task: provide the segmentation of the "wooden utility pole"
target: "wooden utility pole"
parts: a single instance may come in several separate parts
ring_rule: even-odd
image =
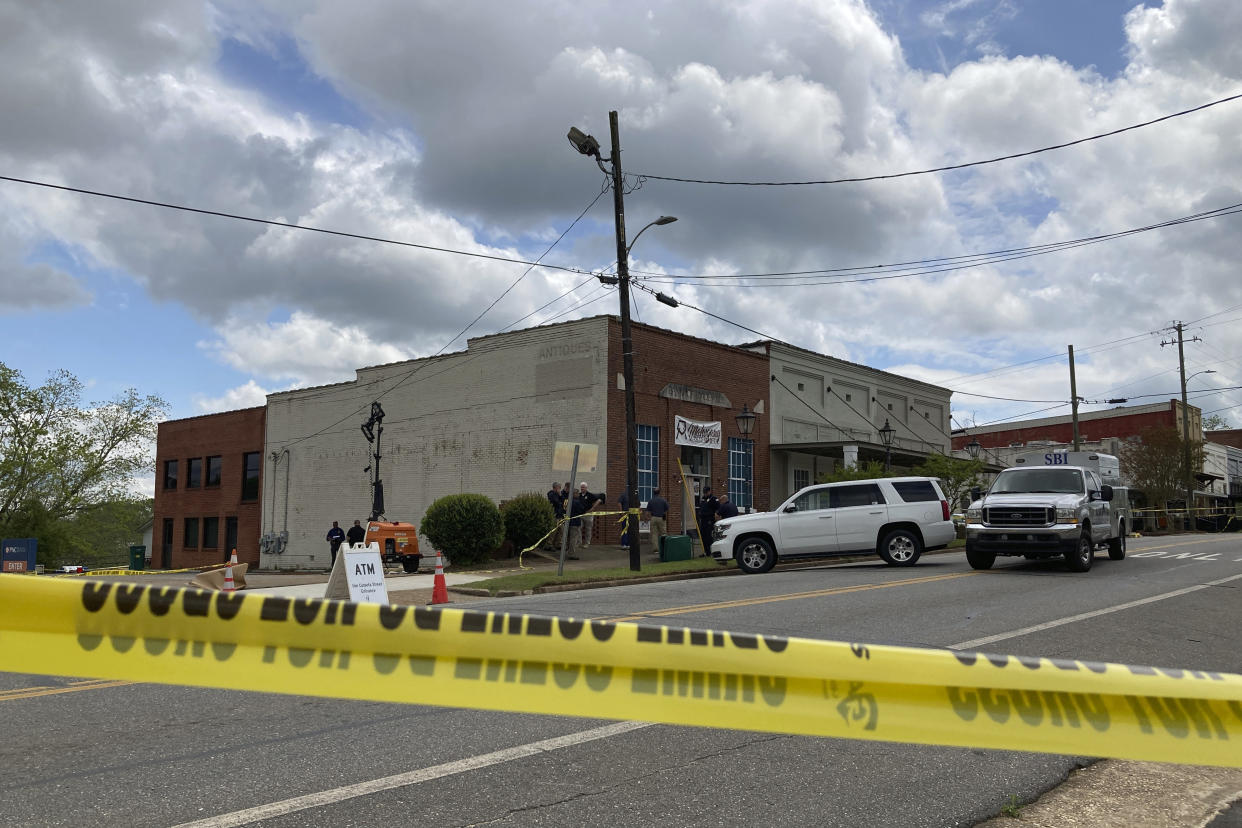
[[[1168,330],[1175,331],[1177,335],[1176,344],[1178,348],[1180,381],[1181,390],[1183,457],[1185,481],[1185,490],[1186,528],[1193,526],[1193,510],[1194,472],[1191,466],[1191,452],[1189,426],[1187,387],[1184,352],[1184,323],[1178,321]],[[1172,345],[1175,341],[1160,342],[1161,346]],[[1201,341],[1199,337],[1193,337],[1190,341]]]
[[[1076,389],[1076,380],[1074,354],[1074,348],[1072,344],[1068,346],[1068,358],[1070,375],[1073,434],[1073,451],[1078,452],[1081,446],[1080,436],[1078,409],[1079,405],[1079,399]]]

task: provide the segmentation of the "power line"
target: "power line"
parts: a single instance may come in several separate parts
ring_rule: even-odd
[[[512,264],[520,264],[581,274],[587,273],[581,269],[454,249],[363,234],[353,233],[299,224],[157,201],[9,176],[0,175],[0,180],[91,196],[228,219],[359,240],[368,241]]]
[[[1064,401],[1020,399],[986,395],[961,391],[954,389],[950,389],[952,393],[961,395],[1001,401],[1028,403],[1045,403],[1064,402]],[[1065,404],[1070,404],[1066,401]]]
[[[965,169],[1034,155],[1077,145],[1113,136],[1190,114],[1242,98],[1241,93],[1191,108],[1121,128],[1058,144],[983,160],[907,172],[847,178],[795,181],[735,181],[686,178],[643,173],[635,174],[641,179],[659,180],[684,183],[736,186],[799,186],[870,182]]]
[[[726,286],[735,288],[812,286],[850,284],[925,276],[968,269],[1050,254],[1110,241],[1159,229],[1242,213],[1242,201],[1228,206],[1129,229],[1075,239],[1017,248],[955,256],[930,258],[900,263],[747,274],[694,274],[678,275],[647,271],[632,271],[647,277],[646,281],[669,284],[693,280],[706,287]],[[761,284],[749,283],[744,280],[762,280]],[[787,278],[799,281],[775,281]]]
[[[979,380],[1013,372],[1013,370],[1034,363],[1067,356],[1065,350],[1055,353],[991,369],[987,371],[964,375],[960,375],[948,378],[944,382],[954,382],[962,380]],[[1125,342],[1158,333],[1157,329],[1093,345],[1086,346],[1079,351],[1080,354],[1094,352],[1107,346]]]
[[[1071,403],[1064,403],[1028,412],[981,423],[977,423],[970,427],[976,429],[981,428],[988,425],[992,425],[1023,418],[1032,415],[1067,407]]]
[[[324,433],[346,421],[357,416],[367,410],[373,401],[377,401],[393,391],[418,373],[440,355],[455,341],[463,335],[528,275],[544,256],[551,252],[598,201],[606,189],[601,189],[592,200],[560,235],[545,250],[535,262],[530,263],[526,270],[513,282],[481,313],[434,354],[429,357],[421,358],[418,364],[393,384],[376,395],[362,407],[320,430],[283,444],[280,448],[283,449]],[[349,389],[353,397],[373,384],[393,379],[390,377],[360,386],[354,386]],[[583,281],[574,290],[587,282]]]

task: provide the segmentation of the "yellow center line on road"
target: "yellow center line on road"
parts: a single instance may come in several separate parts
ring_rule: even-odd
[[[118,680],[90,680],[92,683],[78,683],[72,686],[38,686],[4,691],[0,691],[0,701],[16,700],[115,687],[130,685],[136,682]]]
[[[866,584],[794,593],[691,605],[651,611],[639,614],[603,619],[617,622],[639,621],[651,617],[658,617],[758,605],[782,601],[821,597],[864,591],[922,584],[949,580],[983,574],[977,571],[905,579],[876,584]]]

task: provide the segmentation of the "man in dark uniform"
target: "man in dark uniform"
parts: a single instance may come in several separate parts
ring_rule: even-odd
[[[326,539],[330,545],[331,562],[333,565],[341,544],[346,540],[346,534],[339,526],[338,521],[333,521],[332,528],[327,532]]]
[[[712,531],[719,502],[709,486],[705,486],[699,499],[698,510],[698,525],[704,550],[709,550],[712,542]]]
[[[560,483],[554,482],[551,489],[547,493],[547,498],[554,508],[555,516],[558,521],[564,518],[565,514],[565,503],[567,494],[562,493]]]
[[[360,524],[360,520],[355,520],[352,527],[348,531],[346,535],[347,540],[351,547],[356,544],[365,542],[366,530]]]

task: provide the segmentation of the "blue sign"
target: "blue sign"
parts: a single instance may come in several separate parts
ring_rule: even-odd
[[[0,543],[0,572],[32,572],[36,570],[37,538],[19,538],[17,539],[3,539]]]

